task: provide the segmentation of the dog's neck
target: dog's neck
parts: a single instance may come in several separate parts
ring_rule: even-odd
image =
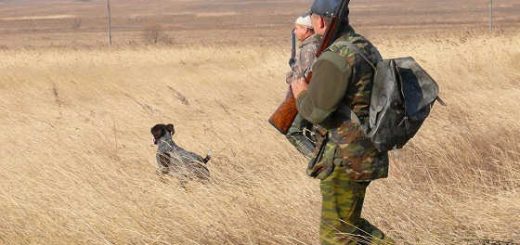
[[[173,142],[172,135],[169,133],[165,133],[158,141],[158,151],[161,152],[167,152],[171,151],[175,148],[177,147],[177,146],[174,141]]]

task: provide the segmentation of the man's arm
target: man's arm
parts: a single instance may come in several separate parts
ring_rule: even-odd
[[[299,112],[302,117],[314,124],[318,124],[322,122],[333,112],[337,109],[338,105],[342,100],[346,92],[351,74],[351,69],[344,58],[333,52],[328,51],[323,53],[313,66],[313,76],[310,83],[307,88],[305,83],[300,79],[292,84],[293,93],[297,101],[296,105]]]
[[[298,78],[304,78],[308,76],[309,72],[311,72],[313,64],[316,59],[316,53],[318,48],[316,43],[307,43],[300,51],[298,62],[297,66],[298,66],[297,72]],[[315,37],[314,37],[310,37],[308,38],[315,39]]]

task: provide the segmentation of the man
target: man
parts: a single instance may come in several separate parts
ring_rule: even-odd
[[[388,176],[388,156],[386,152],[379,153],[359,126],[368,120],[370,98],[374,69],[368,61],[374,64],[381,59],[379,52],[369,41],[355,32],[345,19],[340,36],[319,57],[312,68],[313,75],[309,86],[301,79],[293,82],[291,86],[296,99],[299,113],[303,118],[320,127],[325,134],[323,140],[318,145],[317,155],[309,165],[309,175],[321,179],[320,187],[323,199],[320,232],[321,244],[394,244],[393,240],[385,236],[383,232],[361,217],[362,208],[366,189],[371,181]],[[315,0],[311,8],[311,21],[317,35],[324,35],[332,17],[342,0]],[[361,54],[350,48],[349,43],[353,44]]]
[[[316,53],[320,43],[319,37],[314,34],[313,28],[311,23],[310,14],[305,15],[297,18],[295,22],[294,34],[300,43],[298,55],[295,58],[295,63],[291,66],[291,70],[287,75],[286,82],[289,84],[296,80],[305,78],[309,73],[314,62]],[[291,143],[305,156],[311,158],[314,147],[313,137],[311,133],[312,125],[307,121],[298,115],[295,119],[286,136]]]
[[[319,47],[320,43],[320,39],[315,35],[311,21],[310,15],[306,13],[306,15],[298,17],[295,22],[294,30],[293,31],[297,39],[300,43],[299,47],[299,51],[294,63],[291,67],[291,70],[288,74],[286,80],[289,84],[296,79],[305,77],[310,71],[315,58],[316,52]]]

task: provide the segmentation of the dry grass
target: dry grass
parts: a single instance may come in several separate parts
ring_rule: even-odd
[[[284,75],[288,50],[276,46],[263,51],[255,47],[196,47],[186,48],[129,48],[113,50],[70,50],[56,49],[0,51],[0,156],[0,244],[317,244],[320,201],[318,182],[304,176],[305,160],[265,122],[285,93]],[[520,241],[520,122],[520,61],[520,35],[480,36],[472,34],[447,38],[426,37],[413,40],[375,40],[385,56],[413,55],[439,80],[448,108],[437,106],[419,135],[404,150],[392,153],[391,177],[374,182],[369,188],[364,215],[393,237],[405,244],[477,244],[479,240]],[[173,122],[177,128],[176,140],[187,148],[202,153],[211,147],[215,157],[210,163],[213,179],[209,185],[190,183],[187,191],[182,190],[175,179],[160,179],[155,174],[155,150],[151,143],[150,127],[157,122]]]

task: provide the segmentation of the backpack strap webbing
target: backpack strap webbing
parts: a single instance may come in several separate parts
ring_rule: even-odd
[[[338,42],[338,44],[344,44],[355,53],[359,55],[372,67],[374,71],[376,70],[376,66],[372,62],[364,53],[364,52],[359,49],[356,45],[349,41],[340,41],[342,42]]]
[[[355,53],[359,55],[372,67],[375,72],[377,68],[376,67],[368,58],[356,45],[351,42],[347,41],[341,41],[337,43],[339,44],[343,44],[345,45]],[[436,101],[438,101],[440,105],[445,106],[447,106],[447,102],[446,104],[438,95],[436,98]]]

